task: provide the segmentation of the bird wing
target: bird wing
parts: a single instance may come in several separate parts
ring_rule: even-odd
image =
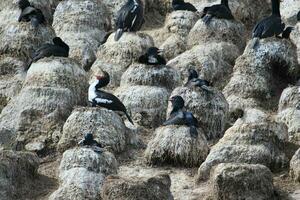
[[[116,110],[126,112],[126,108],[122,102],[115,96],[113,94],[102,91],[96,91],[96,95],[97,95],[94,99],[98,106],[104,107],[111,110]]]
[[[121,8],[119,12],[118,13],[117,27],[126,30],[135,29],[135,26],[140,26],[137,22],[139,22],[144,19],[140,19],[140,18],[143,14],[143,9],[142,5],[138,4],[139,5],[132,3],[131,4],[127,4]],[[138,30],[139,27],[137,27]]]
[[[184,115],[182,111],[177,112],[176,114],[174,113],[168,120],[163,123],[164,126],[171,125],[185,125]]]
[[[255,37],[264,38],[271,37],[275,35],[278,35],[283,32],[284,26],[285,26],[282,22],[280,17],[274,16],[272,16],[272,15],[268,17],[263,19],[259,22],[256,25],[253,30],[253,36],[252,34],[253,39]]]

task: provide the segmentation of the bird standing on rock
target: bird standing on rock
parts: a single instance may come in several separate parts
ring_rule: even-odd
[[[86,135],[85,133],[84,139],[79,142],[78,145],[83,146],[88,146],[92,148],[95,152],[99,153],[103,152],[103,148],[102,145],[95,140],[94,141],[93,134],[89,133],[87,133]]]
[[[183,111],[184,107],[184,103],[185,103],[182,97],[180,96],[172,96],[169,101],[172,103],[172,110],[170,114],[170,118],[162,124],[165,126],[170,125],[185,125],[189,127],[191,136],[195,138],[198,136],[197,128],[198,126],[198,122],[191,112],[189,112]]]
[[[33,53],[32,58],[27,67],[26,70],[29,69],[29,68],[33,61],[34,62],[35,62],[43,58],[48,57],[54,56],[61,57],[68,57],[69,55],[69,46],[64,42],[63,42],[61,38],[57,37],[56,37],[54,38],[53,39],[53,44],[46,43],[39,48]]]
[[[290,26],[288,27],[284,30],[282,34],[282,38],[289,39],[290,38],[290,34],[294,29],[295,28]]]
[[[184,2],[184,0],[173,0],[172,3],[172,7],[174,11],[179,10],[184,10],[194,12],[198,11],[197,10],[191,3]]]
[[[144,55],[140,56],[138,62],[143,64],[150,65],[166,65],[166,60],[159,54],[163,51],[155,47],[150,47]]]
[[[280,12],[280,0],[272,0],[272,15],[263,19],[257,23],[253,30],[252,34],[252,38],[266,38],[279,35],[284,31],[285,25],[286,24],[282,23]]]
[[[19,22],[23,21],[28,22],[30,21],[33,27],[36,28],[37,28],[39,24],[45,23],[45,18],[41,10],[36,8],[30,4],[28,0],[19,0],[18,4],[20,9],[22,10],[20,15],[18,19]]]
[[[114,37],[115,41],[118,41],[121,37],[124,31],[125,32],[135,32],[141,29],[142,25],[144,22],[144,9],[143,4],[141,0],[128,0],[126,4],[125,5],[121,7],[117,14],[117,20],[116,24],[117,30]]]
[[[189,69],[188,72],[189,76],[188,74],[188,79],[186,84],[185,85],[186,87],[190,87],[194,86],[199,87],[204,90],[207,91],[211,91],[208,88],[209,85],[210,87],[210,83],[206,80],[205,80],[198,78],[199,76],[197,72],[193,69]]]
[[[110,79],[109,74],[105,71],[103,76],[96,76],[96,81],[89,86],[88,97],[89,102],[94,106],[98,106],[106,108],[110,110],[123,112],[131,123],[133,124],[133,122],[131,118],[127,112],[127,110],[123,103],[115,96],[114,95],[101,90],[99,89],[109,84]]]
[[[204,21],[206,25],[208,25],[213,17],[215,17],[221,19],[226,19],[230,20],[235,18],[233,16],[232,14],[228,4],[228,0],[221,0],[221,4],[213,5],[209,7],[205,7],[203,10],[203,14],[201,17],[203,21]]]

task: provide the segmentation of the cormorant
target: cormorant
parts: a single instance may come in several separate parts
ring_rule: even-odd
[[[197,130],[198,124],[198,122],[191,112],[183,111],[184,107],[184,103],[185,103],[182,97],[180,96],[172,96],[169,101],[171,101],[173,109],[172,110],[170,114],[170,118],[162,124],[164,125],[162,126],[173,125],[185,125],[189,127],[190,129],[190,133],[192,137],[196,138],[198,134]]]
[[[228,0],[221,0],[221,4],[219,4],[213,5],[209,7],[205,7],[203,10],[203,14],[201,17],[205,23],[207,25],[208,25],[213,17],[219,18],[222,19],[226,19],[230,20],[235,18],[233,16],[232,14],[228,4]]]
[[[279,35],[284,31],[285,25],[286,24],[282,23],[280,12],[280,0],[272,0],[272,15],[263,19],[257,23],[253,30],[252,34],[252,38],[266,38]]]
[[[300,21],[300,10],[297,15],[297,21]]]
[[[20,0],[18,3],[20,9],[22,10],[20,15],[18,19],[19,22],[23,21],[27,22],[31,21],[32,26],[36,29],[39,24],[45,23],[45,18],[41,10],[36,8],[30,4],[28,0]]]
[[[284,30],[282,34],[282,38],[289,39],[290,38],[290,34],[294,29],[294,27],[289,27],[291,26],[288,27]]]
[[[101,144],[99,144],[95,139],[94,141],[93,134],[89,133],[87,133],[86,135],[85,133],[84,139],[81,140],[78,144],[82,146],[96,146],[102,148],[103,148]]]
[[[208,88],[209,85],[210,87],[210,83],[206,80],[205,80],[198,78],[199,76],[197,72],[193,69],[189,69],[188,71],[189,75],[188,76],[188,80],[186,84],[184,85],[187,87],[189,87],[194,86],[199,87],[204,90],[207,91],[211,91]]]
[[[184,10],[194,12],[198,11],[197,10],[191,3],[185,2],[183,1],[185,0],[173,0],[172,3],[172,7],[174,11],[179,10]]]
[[[126,4],[123,6],[121,8],[118,12],[117,16],[117,20],[116,24],[117,30],[115,34],[115,41],[118,41],[121,37],[124,31],[125,32],[135,32],[141,29],[142,25],[144,22],[144,11],[143,4],[141,0],[128,0]]]
[[[32,58],[28,65],[27,69],[29,69],[29,68],[33,61],[34,62],[35,62],[40,59],[47,57],[55,56],[60,57],[68,57],[69,55],[69,46],[64,42],[63,42],[61,38],[57,37],[53,38],[53,44],[46,43],[39,48],[33,53]]]
[[[159,54],[163,51],[155,47],[150,47],[145,54],[139,57],[138,62],[143,64],[150,65],[166,65],[166,60],[160,55]]]
[[[103,76],[96,76],[97,80],[93,83],[90,85],[88,93],[88,99],[92,106],[100,106],[106,108],[110,110],[123,112],[131,123],[133,124],[133,122],[131,118],[127,112],[127,110],[123,103],[115,96],[114,95],[101,90],[99,89],[109,84],[110,79],[109,74],[105,72]]]

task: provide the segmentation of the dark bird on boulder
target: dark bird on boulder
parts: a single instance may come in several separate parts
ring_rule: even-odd
[[[131,123],[133,124],[133,122],[131,118],[127,112],[127,110],[123,103],[115,96],[113,94],[100,90],[100,88],[104,87],[109,84],[110,78],[108,72],[104,72],[104,75],[100,76],[96,76],[96,81],[89,86],[88,97],[89,102],[91,103],[93,107],[98,106],[106,108],[110,110],[123,112]]]
[[[57,37],[56,37],[54,38],[53,39],[53,44],[46,43],[39,48],[33,53],[31,61],[30,61],[26,70],[29,69],[29,68],[33,61],[34,62],[35,62],[43,58],[48,57],[54,56],[61,57],[68,57],[69,55],[69,46],[64,42],[63,42],[61,38]]]
[[[290,34],[294,29],[294,27],[289,27],[291,26],[288,27],[284,30],[282,34],[282,38],[289,39],[290,38]]]
[[[23,21],[28,22],[30,21],[33,27],[36,28],[37,28],[39,24],[45,23],[45,18],[41,10],[36,8],[30,4],[28,0],[19,0],[18,4],[20,9],[21,9],[21,13],[18,19],[19,22]]]
[[[99,144],[95,139],[94,141],[93,134],[89,133],[87,133],[86,135],[85,133],[84,139],[79,142],[78,144],[82,146],[96,146],[102,148],[103,148],[101,144]]]
[[[278,36],[284,31],[285,25],[286,24],[282,23],[280,12],[280,0],[272,0],[272,12],[271,16],[265,18],[258,22],[254,28],[252,34],[252,38],[266,38],[274,36]]]
[[[172,111],[171,111],[169,119],[163,123],[163,126],[172,125],[185,125],[189,127],[191,136],[195,138],[198,136],[197,127],[198,129],[198,122],[191,112],[184,111],[184,103],[185,103],[182,97],[180,96],[172,96],[169,101],[172,103]]]
[[[144,22],[144,11],[143,4],[141,0],[128,0],[126,4],[118,11],[117,16],[117,20],[116,24],[117,30],[115,34],[115,41],[118,41],[121,37],[124,31],[125,32],[135,32],[141,29],[142,25]]]
[[[150,65],[166,65],[166,61],[162,55],[161,57],[160,53],[163,51],[155,47],[150,47],[145,54],[139,57],[138,62],[143,64]]]
[[[235,18],[233,16],[232,14],[228,4],[228,0],[221,0],[221,4],[219,4],[213,5],[209,7],[205,7],[203,10],[203,13],[201,17],[203,21],[204,21],[206,25],[208,25],[213,17],[221,19],[226,19],[230,20]]]
[[[207,91],[211,91],[208,88],[209,85],[210,87],[210,83],[206,80],[205,80],[198,78],[199,76],[197,72],[193,69],[189,69],[188,72],[188,80],[186,84],[184,85],[187,87],[193,87],[191,86],[199,87],[204,90]]]
[[[172,3],[172,7],[174,11],[179,10],[184,10],[194,12],[198,11],[197,10],[191,3],[185,2],[183,1],[185,0],[173,0]]]

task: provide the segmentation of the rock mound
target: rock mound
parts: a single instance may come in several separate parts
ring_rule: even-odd
[[[174,200],[170,190],[171,182],[169,175],[161,174],[163,175],[159,175],[149,178],[145,179],[129,178],[124,178],[116,176],[108,176],[103,186],[102,197],[103,200],[144,200],[155,199]]]
[[[92,133],[95,139],[104,147],[108,146],[111,147],[114,152],[120,152],[124,150],[126,143],[126,128],[123,122],[121,117],[113,111],[102,108],[94,108],[79,108],[75,109],[66,121],[63,127],[63,133],[58,144],[58,151],[62,152],[69,148],[73,147],[83,138],[84,134],[88,133]]]
[[[153,165],[160,165],[169,164],[177,166],[184,166],[188,167],[199,166],[205,159],[209,152],[209,148],[204,134],[202,130],[198,129],[198,138],[193,138],[190,133],[190,127],[173,125],[171,126],[161,127],[155,130],[153,139],[151,139],[149,143],[145,152],[146,163]]]
[[[290,174],[293,179],[297,182],[300,182],[300,149],[298,149],[292,158],[290,162]]]

